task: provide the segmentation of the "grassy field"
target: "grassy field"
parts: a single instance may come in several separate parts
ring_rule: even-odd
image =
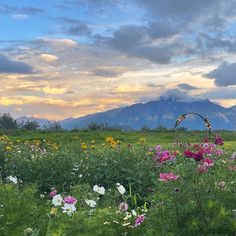
[[[85,143],[90,143],[93,139],[97,144],[101,144],[105,142],[106,137],[111,136],[121,141],[121,142],[133,144],[137,143],[140,139],[144,139],[146,144],[151,146],[159,144],[164,144],[168,145],[172,143],[176,142],[176,135],[175,131],[151,131],[147,132],[135,131],[82,131],[61,131],[57,132],[35,131],[19,131],[3,132],[6,134],[14,141],[19,140],[36,140],[34,139],[43,140],[50,140],[61,144],[65,144],[74,142]],[[201,142],[207,135],[207,133],[203,131],[188,131],[190,132],[177,133],[180,141],[185,142]],[[236,132],[226,131],[221,131],[217,132],[215,131],[208,135],[213,140],[215,135],[219,134],[224,138],[225,144],[229,144],[236,148]]]
[[[72,131],[48,132],[39,131],[9,131],[0,133],[0,236],[7,236],[123,236],[173,236],[177,235],[190,236],[210,235],[219,236],[226,235],[233,236],[236,230],[236,222],[233,215],[233,209],[236,209],[236,132],[215,132],[209,133],[210,143],[202,142],[206,136],[205,132],[196,131],[175,133],[174,131],[137,132],[131,131]],[[177,136],[184,143],[191,143],[180,147],[175,145]],[[219,133],[222,137],[225,144],[216,142],[215,137]]]

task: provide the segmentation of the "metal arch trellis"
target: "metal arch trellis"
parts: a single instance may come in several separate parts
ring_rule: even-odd
[[[178,130],[177,128],[180,123],[189,115],[195,115],[201,118],[204,123],[206,128],[207,136],[208,137],[211,131],[212,127],[210,122],[207,117],[203,117],[201,114],[194,112],[190,112],[183,114],[178,117],[175,123],[174,128],[175,132],[176,140],[177,145],[179,145],[180,141],[179,143]]]

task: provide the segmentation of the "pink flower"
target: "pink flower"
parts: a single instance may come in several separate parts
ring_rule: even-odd
[[[200,165],[197,167],[197,172],[200,173],[207,173],[208,172],[208,168],[206,166]]]
[[[222,137],[219,135],[218,134],[215,138],[215,144],[217,145],[221,145],[221,147],[224,143]]]
[[[185,156],[189,158],[191,158],[195,155],[194,154],[191,150],[185,150],[184,153]]]
[[[175,181],[180,177],[176,175],[175,175],[172,173],[160,173],[160,179],[158,180],[166,182],[171,180]]]
[[[197,152],[193,154],[193,158],[197,161],[201,161],[203,159],[203,155],[204,153],[200,150],[198,151]]]
[[[76,204],[77,203],[77,199],[76,198],[71,196],[68,196],[63,199],[64,203],[71,204]]]
[[[56,195],[57,195],[57,190],[54,190],[50,192],[49,196],[52,198]]]
[[[128,204],[125,202],[121,202],[119,205],[119,210],[125,212],[128,210]]]
[[[211,167],[214,166],[214,163],[211,159],[207,158],[203,160],[202,159],[203,166],[207,167]]]
[[[136,219],[135,218],[135,222],[134,227],[137,227],[143,223],[145,219],[145,215],[138,215]]]

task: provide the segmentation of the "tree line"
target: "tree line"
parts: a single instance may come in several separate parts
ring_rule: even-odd
[[[46,125],[42,127],[40,127],[40,125],[37,121],[33,120],[28,120],[24,122],[17,122],[17,120],[12,117],[10,113],[2,113],[4,114],[0,114],[0,130],[33,130],[42,129],[52,131],[58,131],[62,130],[61,124],[58,122],[49,122],[48,125]]]

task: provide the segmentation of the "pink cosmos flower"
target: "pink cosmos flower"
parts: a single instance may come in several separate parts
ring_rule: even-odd
[[[203,166],[207,167],[211,167],[214,166],[214,163],[211,159],[207,158],[203,160],[202,159]]]
[[[125,202],[121,202],[119,205],[119,210],[125,212],[128,210],[128,204]]]
[[[166,182],[171,180],[175,181],[180,177],[176,175],[175,175],[172,173],[160,173],[160,179],[158,180]]]
[[[185,156],[189,158],[191,158],[195,155],[194,154],[191,150],[185,150],[184,153]]]
[[[204,153],[202,152],[204,151],[201,150],[197,151],[197,152],[193,154],[193,158],[197,161],[201,161],[203,158]]]
[[[135,222],[134,227],[137,227],[143,223],[145,219],[145,215],[138,215],[136,219],[135,218]]]
[[[197,172],[200,173],[207,173],[208,172],[208,168],[206,166],[200,165],[197,167]]]
[[[222,137],[219,135],[218,134],[215,138],[215,144],[217,145],[221,145],[221,147],[224,143]]]
[[[52,198],[56,195],[57,195],[57,190],[54,190],[50,192],[49,196]]]
[[[77,203],[77,199],[76,198],[71,196],[68,196],[63,199],[64,203],[71,204],[76,204]]]

